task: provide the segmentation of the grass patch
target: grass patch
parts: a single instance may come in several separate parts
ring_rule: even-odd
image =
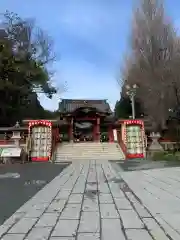
[[[174,152],[176,153],[168,152],[157,152],[153,154],[152,159],[154,161],[180,161],[180,152]]]

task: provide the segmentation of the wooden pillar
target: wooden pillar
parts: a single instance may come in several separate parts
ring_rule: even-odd
[[[108,132],[109,142],[114,142],[114,138],[112,125],[109,125],[108,128]]]
[[[69,140],[72,141],[74,140],[73,135],[73,116],[70,121],[69,130]]]
[[[96,141],[99,142],[100,142],[100,119],[98,116],[96,123]]]
[[[96,141],[96,122],[94,122],[93,125],[93,141]]]
[[[56,143],[59,142],[60,142],[60,128],[59,124],[56,128]]]

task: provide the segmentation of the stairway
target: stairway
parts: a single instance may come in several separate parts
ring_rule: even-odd
[[[90,142],[87,142],[83,143],[67,143],[59,144],[57,147],[55,157],[55,162],[60,162],[78,160],[124,160],[124,155],[120,147],[117,143],[104,143]]]

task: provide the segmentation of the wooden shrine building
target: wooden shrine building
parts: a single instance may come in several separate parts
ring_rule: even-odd
[[[59,120],[59,129],[60,137],[61,141],[72,141],[76,142],[83,141],[107,141],[112,142],[114,141],[113,130],[113,125],[114,119],[113,114],[107,101],[105,100],[79,100],[67,99],[63,99],[59,104],[59,111],[60,115]]]
[[[57,138],[59,142],[70,141],[77,142],[92,141],[96,141],[98,142],[103,141],[114,142],[114,138],[113,129],[118,127],[119,129],[119,125],[115,120],[113,112],[111,110],[107,100],[86,100],[66,99],[62,99],[59,105],[59,110],[58,108],[59,115],[57,119],[53,119],[49,120],[52,124],[53,137]],[[12,127],[4,128],[0,127],[0,144],[7,141],[9,142],[12,135]],[[22,121],[22,125],[20,129],[22,136],[28,136],[28,125],[31,119],[27,119]],[[40,119],[36,122],[41,121]]]

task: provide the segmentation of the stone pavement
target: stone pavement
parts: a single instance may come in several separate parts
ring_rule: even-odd
[[[180,239],[180,167],[175,167],[173,168],[166,168],[150,170],[129,172],[128,173],[122,172],[120,173],[122,178],[125,180],[128,185],[136,194],[139,198],[145,208],[149,209],[149,210],[154,218],[171,238],[170,239],[176,240]],[[136,201],[133,196],[129,196],[130,201]]]
[[[68,167],[58,176],[48,184],[31,199],[26,203],[0,227],[0,239],[7,240],[99,240],[97,239],[106,240],[151,240],[155,239],[162,240],[176,240],[180,239],[178,232],[170,238],[170,232],[166,233],[170,227],[163,224],[161,218],[152,214],[134,194],[123,179],[119,177],[107,161],[76,161]],[[134,187],[138,194],[144,197],[144,193],[140,194],[143,187],[139,187],[144,179],[144,173],[136,176],[138,184],[136,184],[136,179],[128,173],[122,173],[123,178],[127,180],[130,186]],[[150,202],[146,196],[145,200],[150,206]],[[161,197],[165,202],[165,194]],[[168,201],[171,200],[169,195]],[[167,187],[168,191],[171,188]]]

